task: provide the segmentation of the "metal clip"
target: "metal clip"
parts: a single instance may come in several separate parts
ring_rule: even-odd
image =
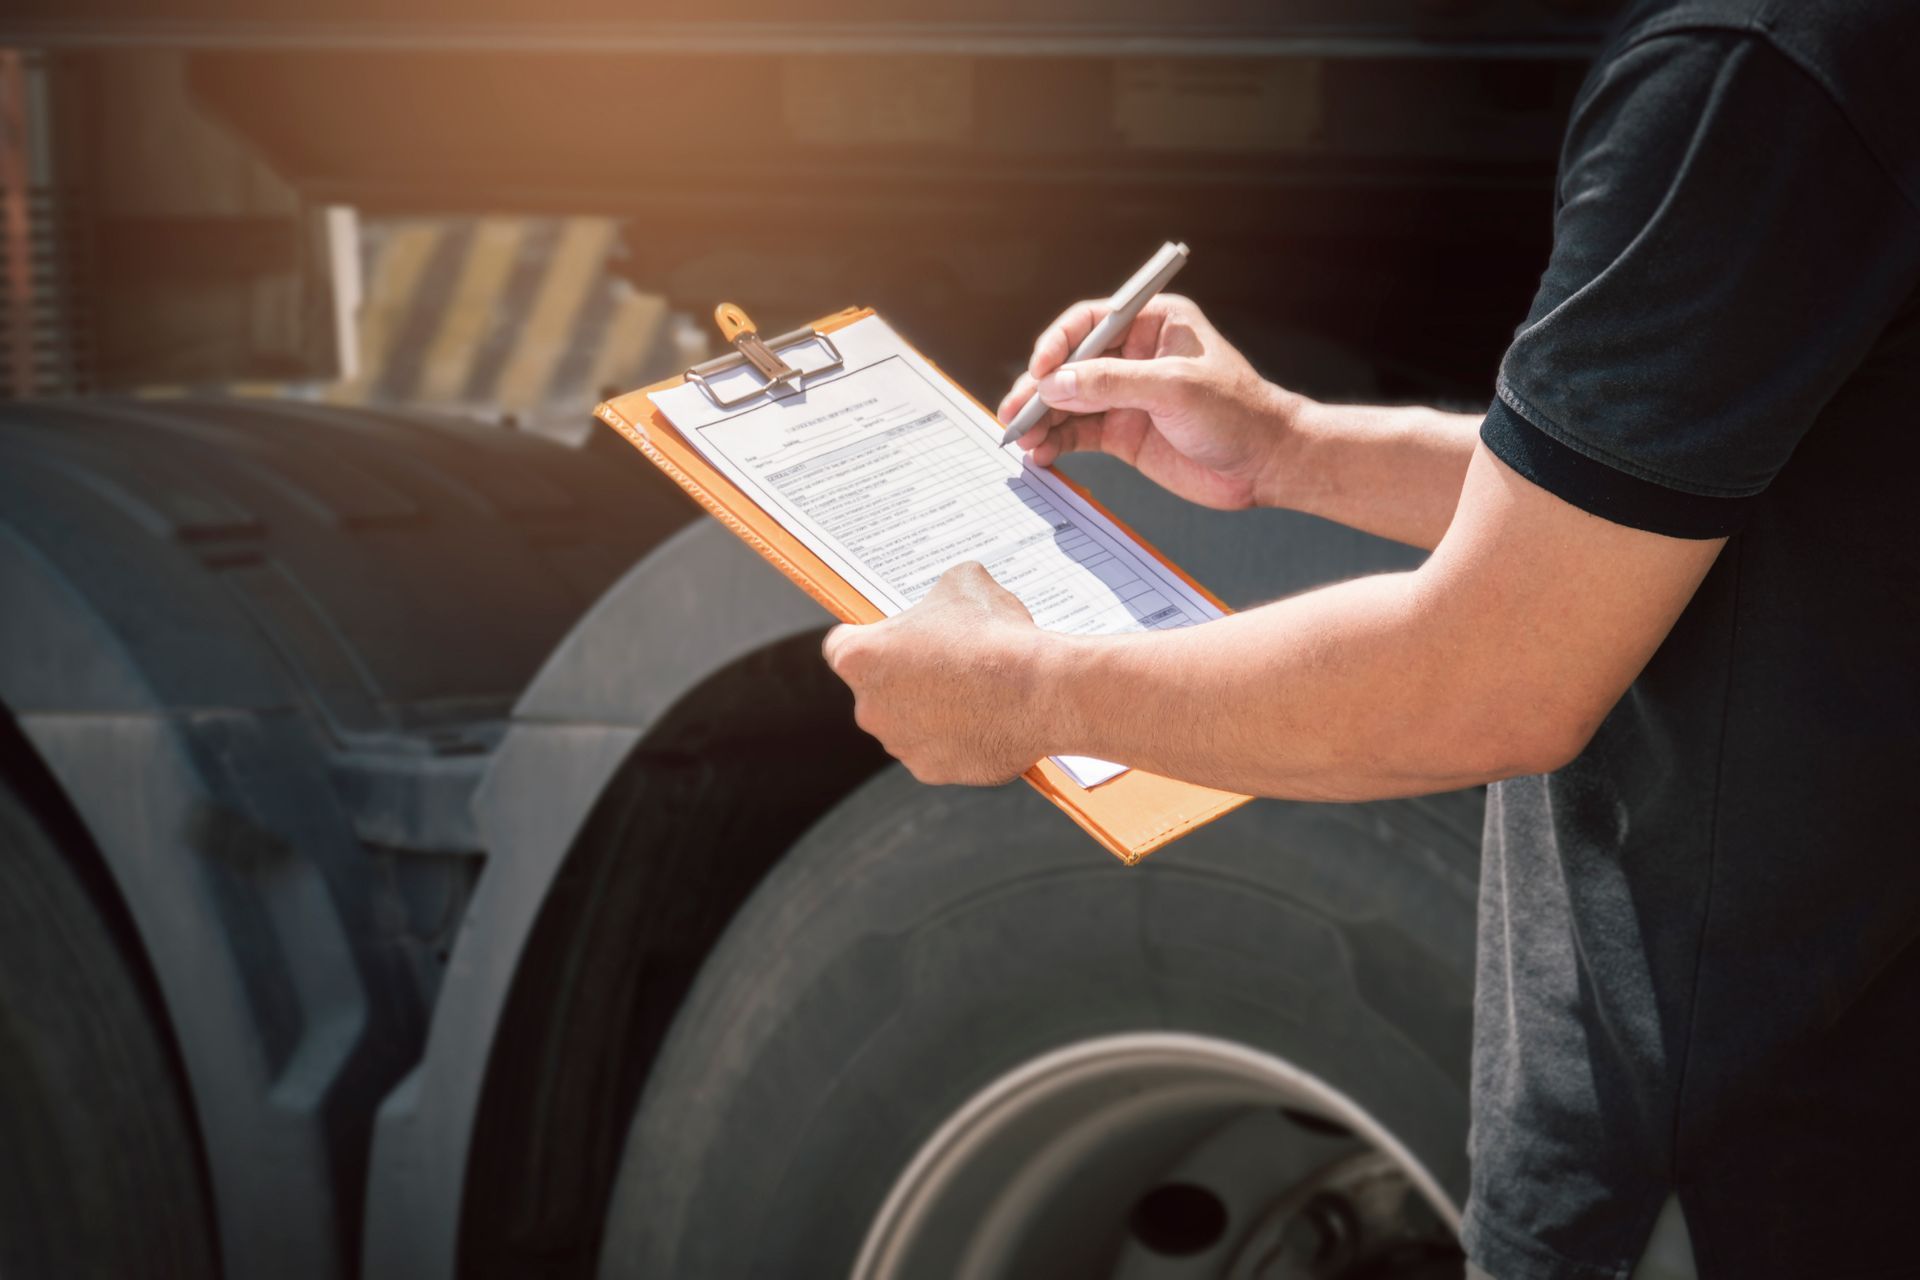
[[[736,352],[690,367],[684,374],[720,409],[735,408],[764,394],[775,397],[800,390],[805,378],[840,369],[845,362],[828,336],[810,327],[794,330],[768,341],[760,338],[750,318],[736,305],[723,303],[715,309],[715,320],[723,335],[735,344]],[[734,397],[722,396],[711,382],[712,377],[748,364],[762,377],[762,384]],[[830,355],[830,363],[815,369],[800,370],[780,357],[779,351],[809,342],[818,342]]]

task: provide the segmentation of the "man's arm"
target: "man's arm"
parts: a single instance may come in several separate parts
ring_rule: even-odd
[[[835,628],[825,646],[829,661],[854,689],[859,722],[924,781],[978,783],[1005,781],[1047,754],[1086,754],[1209,785],[1283,798],[1349,800],[1424,793],[1559,767],[1577,753],[1664,638],[1724,544],[1650,534],[1594,517],[1533,485],[1481,448],[1472,457],[1457,514],[1434,555],[1419,570],[1340,583],[1197,628],[1130,636],[1078,637],[1039,632],[1016,601],[975,566],[951,575],[924,605],[880,624]]]
[[[1054,411],[1033,450],[1043,464],[1066,443],[1116,454],[1173,491],[1217,507],[1288,501],[1381,531],[1397,503],[1419,513],[1393,535],[1424,543],[1443,524],[1449,487],[1459,502],[1433,556],[1413,573],[1343,584],[1180,633],[1098,639],[1040,636],[1015,600],[974,567],[895,620],[831,633],[828,658],[855,689],[860,720],[919,775],[943,781],[1002,781],[1046,753],[1087,752],[1201,781],[1279,796],[1360,798],[1428,790],[1556,766],[1574,756],[1666,635],[1729,535],[1740,528],[1818,416],[1908,304],[1920,274],[1920,235],[1910,194],[1821,85],[1754,31],[1651,36],[1609,63],[1570,125],[1551,258],[1532,309],[1509,350],[1462,487],[1452,425],[1385,421],[1386,448],[1349,450],[1364,416],[1338,414],[1317,447],[1307,409],[1290,469],[1289,410],[1184,299],[1162,299],[1111,357],[1059,369],[1065,349],[1049,335],[1008,407],[1039,389]],[[1410,448],[1439,454],[1437,497],[1392,457]],[[1754,144],[1753,120],[1771,122],[1764,146]]]
[[[1429,550],[1438,547],[1452,520],[1477,442],[1482,415],[1451,413],[1429,408],[1321,404],[1297,397],[1261,505],[1300,510],[1376,535]]]

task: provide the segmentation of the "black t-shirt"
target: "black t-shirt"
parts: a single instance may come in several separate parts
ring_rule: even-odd
[[[1482,888],[1467,1243],[1474,1261],[1502,1280],[1613,1280],[1626,1275],[1668,1193],[1680,1195],[1703,1280],[1920,1276],[1914,1217],[1920,1197],[1920,549],[1912,496],[1920,484],[1920,0],[1732,0],[1637,5],[1581,91],[1562,158],[1554,251],[1531,312],[1506,357],[1481,439],[1507,464],[1565,500],[1615,522],[1680,537],[1734,536],[1664,645],[1579,758],[1556,774],[1501,783],[1491,792]]]

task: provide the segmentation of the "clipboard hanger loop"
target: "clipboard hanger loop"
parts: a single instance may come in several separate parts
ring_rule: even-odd
[[[715,308],[714,319],[723,336],[735,345],[735,352],[693,366],[686,371],[684,377],[698,387],[719,409],[735,408],[763,395],[776,397],[800,390],[805,378],[842,368],[845,361],[829,337],[811,326],[782,334],[769,341],[761,339],[751,318],[736,304],[723,303]],[[760,383],[735,396],[725,396],[709,379],[747,364],[759,375]],[[788,363],[778,352],[808,343],[818,343],[829,355],[829,364],[803,370]]]

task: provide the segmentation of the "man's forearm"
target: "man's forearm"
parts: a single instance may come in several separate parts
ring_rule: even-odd
[[[1355,800],[1428,793],[1555,767],[1560,743],[1531,736],[1537,721],[1493,692],[1464,659],[1466,647],[1483,643],[1415,572],[1356,579],[1192,629],[1113,637],[1044,636],[1033,658],[1033,723],[1049,726],[1046,754],[1086,754],[1225,789],[1293,799]]]
[[[1456,507],[1468,464],[1475,447],[1482,415],[1449,413],[1427,408],[1319,404],[1299,397],[1290,407],[1285,442],[1259,495],[1263,504],[1308,512],[1377,535],[1431,550],[1445,534]]]
[[[824,643],[827,660],[855,691],[855,719],[923,780],[978,785],[1009,779],[1048,755],[1089,755],[1204,784],[1282,798],[1354,800],[1437,791],[1519,774],[1553,771],[1577,756],[1662,643],[1726,541],[1667,537],[1601,519],[1540,489],[1481,446],[1471,460],[1445,540],[1415,571],[1351,580],[1200,626],[1112,637],[1041,632],[1022,603],[976,563],[950,569],[918,605],[881,623],[834,628]]]

